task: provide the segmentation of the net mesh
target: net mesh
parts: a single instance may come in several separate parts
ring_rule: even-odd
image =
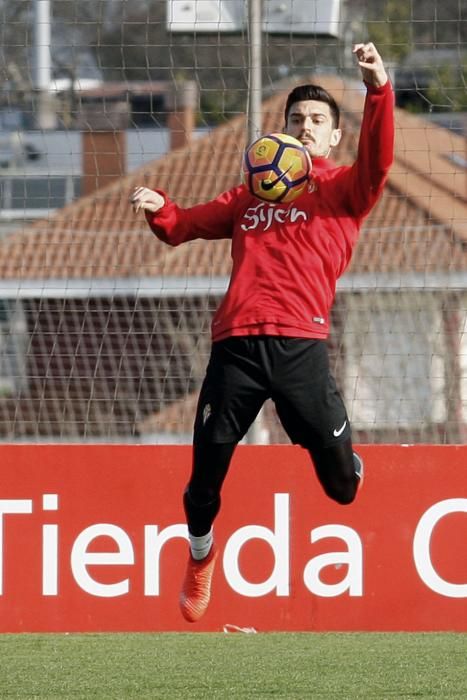
[[[142,219],[133,215],[126,202],[135,184],[164,188],[183,207],[211,198],[239,181],[241,153],[246,142],[251,36],[246,2],[166,2],[162,0],[15,0],[0,0],[2,95],[0,99],[0,441],[78,441],[190,442],[197,395],[209,355],[211,318],[227,286],[231,258],[227,242],[195,243],[171,250],[153,238]],[[267,19],[262,32],[263,131],[281,130],[284,101],[291,87],[313,76],[335,93],[343,111],[344,137],[334,159],[349,164],[355,157],[363,95],[351,52],[352,42],[371,37],[390,68],[397,99],[397,156],[382,199],[365,222],[351,267],[339,282],[329,342],[332,367],[352,419],[355,442],[465,442],[467,414],[467,282],[466,15],[462,2],[448,0],[441,3],[376,1],[344,3],[292,0],[280,3],[266,0]],[[288,442],[269,401],[248,438],[253,442]],[[328,33],[302,33],[301,21],[324,7],[331,11]],[[181,11],[192,27],[167,26]],[[41,28],[49,14],[50,47]]]

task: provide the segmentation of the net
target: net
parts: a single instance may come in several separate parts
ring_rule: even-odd
[[[230,255],[228,242],[194,243],[172,249],[155,240],[142,218],[133,215],[126,201],[135,184],[163,188],[182,206],[208,200],[239,181],[241,154],[246,143],[253,76],[251,69],[253,32],[246,2],[167,2],[160,0],[35,0],[0,1],[2,92],[0,107],[0,441],[190,442],[197,395],[210,351],[210,320],[229,283]],[[383,196],[366,221],[350,268],[339,282],[329,343],[332,366],[352,421],[355,442],[465,442],[467,413],[467,285],[466,16],[461,2],[336,2],[264,0],[261,29],[262,132],[281,130],[284,101],[291,87],[312,77],[336,95],[343,112],[344,138],[333,156],[338,163],[351,163],[355,157],[363,95],[351,52],[352,42],[371,37],[390,68],[397,99],[396,158]],[[261,442],[288,442],[268,401],[248,439]]]

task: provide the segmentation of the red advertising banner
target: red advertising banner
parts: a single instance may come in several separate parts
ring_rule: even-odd
[[[214,528],[221,553],[214,576],[212,602],[203,620],[191,626],[179,614],[178,598],[188,553],[181,495],[189,474],[192,450],[186,446],[61,445],[3,445],[1,453],[0,544],[0,632],[131,631],[221,631],[226,624],[263,631],[450,630],[467,631],[467,446],[360,446],[367,470],[363,487],[352,506],[339,506],[322,493],[306,452],[295,446],[239,446],[223,491],[223,506]]]

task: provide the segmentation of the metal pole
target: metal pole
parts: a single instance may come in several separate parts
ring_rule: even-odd
[[[50,0],[34,0],[34,62],[33,85],[36,94],[35,117],[36,126],[40,129],[55,129],[57,119],[54,99],[50,93],[51,73],[51,23]]]
[[[48,91],[50,87],[51,73],[51,65],[50,46],[51,40],[50,17],[50,0],[35,0],[34,9],[34,86],[37,90]]]
[[[250,143],[257,139],[261,134],[262,124],[262,0],[248,0],[248,6],[249,48],[249,55],[250,59],[249,72],[248,113],[248,142]]]
[[[262,0],[247,0],[248,4],[249,52],[249,81],[248,104],[248,143],[251,143],[261,135],[262,131]],[[263,444],[269,442],[267,430],[265,430],[263,409],[262,408],[255,421],[248,432],[246,442],[253,444]]]

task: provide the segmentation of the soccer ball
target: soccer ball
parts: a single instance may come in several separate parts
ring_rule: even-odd
[[[310,156],[302,143],[293,137],[282,133],[273,133],[264,136],[252,143],[245,151],[243,161],[243,180],[253,195],[264,201],[276,203],[289,203],[296,199],[307,189],[312,166]]]

